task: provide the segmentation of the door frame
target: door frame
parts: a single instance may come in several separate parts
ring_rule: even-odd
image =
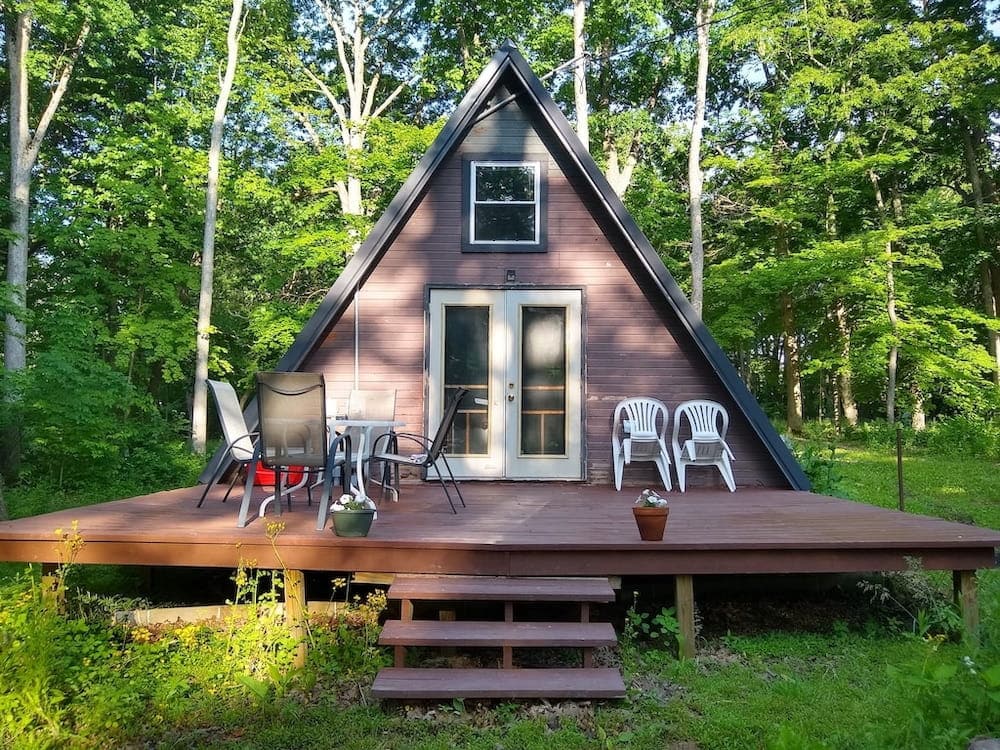
[[[585,301],[583,288],[578,286],[436,285],[425,286],[425,355],[424,368],[425,418],[429,429],[434,429],[444,406],[440,384],[434,380],[442,375],[442,365],[431,361],[444,355],[439,339],[443,322],[442,305],[453,304],[483,305],[491,308],[490,337],[490,440],[503,447],[498,451],[492,451],[481,461],[449,457],[449,463],[458,478],[493,481],[581,481],[586,477],[585,350]],[[508,453],[519,448],[520,440],[517,431],[508,437],[508,424],[520,422],[513,415],[520,414],[519,409],[508,409],[505,403],[507,376],[512,352],[517,352],[518,376],[520,353],[513,336],[507,335],[509,293],[514,293],[515,305],[566,306],[570,312],[567,322],[567,371],[566,376],[567,450],[565,457],[539,456],[537,460],[565,462],[559,471],[524,476],[524,466],[512,473]],[[492,340],[498,314],[505,324],[504,340],[495,344]],[[515,456],[515,461],[532,463],[535,459]],[[519,318],[512,324],[520,329]],[[437,475],[432,469],[427,473],[432,477]]]

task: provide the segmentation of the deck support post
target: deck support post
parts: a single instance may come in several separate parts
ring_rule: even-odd
[[[976,570],[954,570],[953,575],[953,583],[955,600],[961,612],[966,638],[972,641],[978,641],[979,617]]]
[[[675,575],[675,600],[676,614],[680,628],[679,637],[679,655],[681,659],[689,659],[694,657],[696,652],[695,641],[694,596],[693,577],[689,575]]]
[[[285,616],[293,637],[297,642],[296,651],[293,663],[295,667],[300,668],[305,666],[307,649],[306,638],[306,623],[307,611],[304,572],[297,570],[286,570],[284,576]]]
[[[582,668],[589,669],[594,667],[594,649],[591,647],[584,647],[582,650]],[[590,623],[590,602],[584,601],[580,603],[580,623]]]
[[[402,599],[400,603],[400,621],[413,621],[414,608],[413,601],[409,599]],[[406,654],[407,650],[405,646],[394,646],[394,666],[398,668],[402,668],[406,666]]]
[[[508,643],[504,643],[501,648],[502,656],[502,669],[513,669],[513,651],[512,646]],[[504,601],[504,619],[505,623],[514,623],[514,605],[513,601]]]

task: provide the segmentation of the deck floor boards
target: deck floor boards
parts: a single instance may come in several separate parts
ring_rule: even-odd
[[[610,487],[570,483],[463,482],[462,487],[468,507],[453,515],[438,485],[421,483],[404,485],[399,503],[384,502],[368,538],[338,538],[330,529],[315,531],[316,505],[307,506],[303,495],[279,519],[284,526],[272,546],[265,521],[256,518],[244,529],[235,527],[240,497],[221,503],[225,487],[214,488],[200,509],[196,507],[201,487],[180,489],[0,523],[0,561],[57,562],[56,529],[66,529],[76,520],[85,543],[78,562],[233,567],[240,562],[302,569],[498,575],[584,575],[773,572],[829,572],[904,568],[906,557],[919,557],[928,568],[973,569],[992,566],[1000,532],[807,493],[772,488],[671,492],[668,526],[662,542],[641,542],[629,507],[640,487],[616,492]]]

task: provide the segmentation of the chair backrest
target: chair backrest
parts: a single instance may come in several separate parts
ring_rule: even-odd
[[[678,437],[681,425],[682,416],[687,418],[689,422],[693,439],[704,439],[719,438],[724,440],[728,429],[729,419],[728,413],[722,405],[716,402],[707,400],[693,400],[684,402],[678,405],[675,411],[675,420],[673,432],[674,440]]]
[[[291,372],[258,372],[257,382],[262,464],[272,467],[301,466],[319,468],[325,467],[328,449],[326,422],[324,379],[321,373]]]
[[[354,419],[393,420],[395,415],[396,390],[352,390],[349,396],[347,412],[348,418]]]
[[[223,381],[208,380],[207,382],[216,403],[221,428],[232,459],[236,461],[246,462],[251,460],[254,452],[254,443],[250,435],[238,397],[232,385]]]
[[[446,407],[439,425],[428,451],[428,462],[436,461],[445,444],[450,433],[459,408],[462,401],[470,391],[464,388],[459,388],[453,395],[451,400]]]
[[[634,436],[653,435],[661,437],[665,435],[667,423],[669,419],[669,410],[664,403],[656,399],[645,397],[636,397],[623,400],[616,407],[615,418],[616,424],[621,417],[630,422],[630,434]],[[662,414],[662,420],[658,426],[657,419]]]

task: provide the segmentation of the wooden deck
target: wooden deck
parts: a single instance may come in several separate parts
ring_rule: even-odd
[[[196,506],[201,488],[188,488],[0,523],[0,561],[58,562],[56,529],[67,529],[77,520],[84,543],[77,562],[172,566],[234,567],[242,560],[258,566],[311,570],[540,576],[683,575],[759,573],[817,573],[905,569],[911,557],[927,568],[971,571],[994,566],[1000,532],[806,493],[773,489],[673,492],[666,534],[662,542],[641,542],[629,507],[637,491],[571,483],[466,483],[462,485],[468,507],[452,515],[439,486],[428,484],[405,485],[399,503],[385,502],[367,539],[337,538],[330,529],[315,531],[316,506],[307,507],[304,496],[279,518],[285,524],[272,546],[264,522],[258,518],[242,529],[236,527],[239,497],[220,503],[224,488],[216,488],[199,510]]]

